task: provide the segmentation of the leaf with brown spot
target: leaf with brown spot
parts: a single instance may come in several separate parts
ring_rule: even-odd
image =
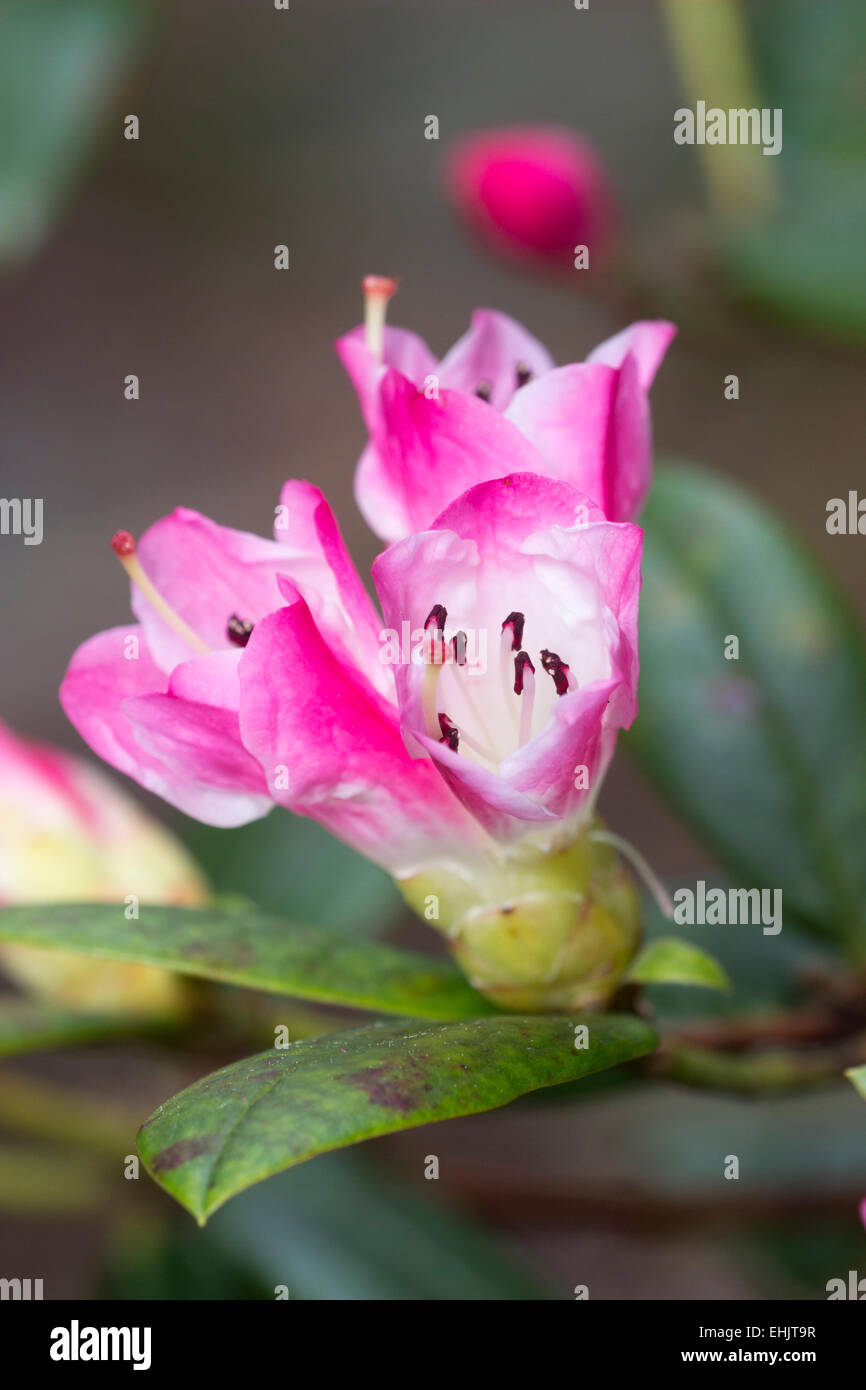
[[[532,1090],[575,1080],[649,1053],[658,1042],[652,1028],[636,1017],[597,1014],[580,1018],[495,1016],[454,1023],[383,1022],[291,1045],[287,1050],[259,1054],[218,1071],[167,1101],[143,1126],[137,1141],[144,1162],[161,1186],[202,1222],[233,1195],[269,1176],[322,1153],[410,1127],[499,1107]],[[575,1048],[576,1026],[588,1028],[588,1047]]]

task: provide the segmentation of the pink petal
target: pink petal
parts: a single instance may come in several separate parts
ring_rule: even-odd
[[[226,785],[214,774],[209,759],[227,757],[217,730],[247,770],[250,762],[238,751],[237,716],[228,711],[210,709],[167,694],[167,680],[148,651],[143,630],[132,625],[98,634],[76,650],[61,686],[60,699],[66,714],[86,742],[105,761],[194,818],[222,826],[242,824],[265,813],[271,806],[260,774],[257,781],[260,795],[250,795],[250,774],[241,786]],[[164,737],[150,737],[147,716],[140,713],[150,700],[155,708],[166,709]],[[130,638],[138,638],[138,658],[127,659]]]
[[[607,512],[610,436],[619,374],[613,368],[597,364],[572,364],[552,371],[527,385],[516,394],[505,415],[537,449],[543,462],[540,472],[567,482],[595,500]]]
[[[677,332],[675,324],[662,320],[649,321],[637,321],[595,348],[586,359],[590,363],[602,363],[612,367],[620,367],[630,353],[637,360],[639,382],[642,389],[648,391],[670,344]]]
[[[376,446],[371,443],[365,448],[357,465],[354,482],[354,493],[356,504],[371,530],[387,543],[403,538],[411,532],[412,526],[407,496],[401,487],[393,485],[388,467]]]
[[[280,602],[275,575],[287,570],[287,549],[259,536],[221,526],[199,513],[185,508],[180,508],[158,521],[142,535],[137,551],[145,572],[167,603],[211,649],[228,648],[227,623],[233,615],[254,623]],[[166,671],[193,655],[191,647],[153,608],[133,584],[131,606],[144,627],[154,659]]]
[[[394,711],[366,685],[359,684],[329,649],[302,599],[271,614],[256,627],[240,663],[242,738],[264,769],[274,800],[298,813],[312,817],[362,853],[400,876],[441,857],[470,851],[479,841],[474,826],[427,761],[412,760],[403,743]]]
[[[517,368],[526,368],[535,378],[552,370],[554,363],[545,347],[515,320],[502,313],[487,309],[479,309],[473,314],[469,330],[449,351],[436,370],[441,388],[457,390],[473,395],[483,382],[490,390],[490,405],[501,411],[505,410],[517,390]]]
[[[381,620],[348,552],[332,510],[320,490],[307,482],[290,481],[285,484],[280,498],[287,525],[279,530],[282,513],[278,519],[277,539],[287,551],[284,569],[297,593],[306,601],[324,638],[341,658],[363,670],[383,694],[393,697],[393,681],[390,673],[379,661]]]
[[[395,671],[403,728],[436,763],[454,793],[490,833],[502,841],[527,834],[530,823],[577,816],[594,793],[612,755],[616,729],[630,723],[637,709],[637,612],[642,534],[637,526],[609,524],[584,496],[565,483],[529,474],[516,474],[474,487],[445,509],[429,530],[393,545],[374,562],[373,571],[388,628],[420,631],[434,603],[447,609],[446,636],[460,629],[487,652],[487,664],[476,675],[445,665],[438,680],[438,709],[455,723],[465,744],[455,754],[428,724],[423,701],[427,666],[405,661]],[[525,614],[524,645],[536,665],[536,695],[542,720],[548,705],[551,713],[523,748],[517,748],[518,703],[503,687],[498,668],[501,625],[511,610]],[[537,655],[543,646],[558,652],[578,682],[578,689],[556,698]],[[470,737],[493,751],[499,770],[472,757]],[[577,769],[587,767],[590,790],[575,785]]]
[[[337,353],[356,391],[368,429],[372,432],[377,418],[377,386],[384,367],[394,367],[418,386],[422,386],[426,377],[437,372],[436,360],[422,339],[410,331],[390,326],[385,327],[383,359],[381,365],[367,346],[364,326],[359,326],[337,340],[335,345]]]
[[[363,511],[375,527],[383,494],[399,497],[409,532],[424,529],[449,500],[475,484],[513,470],[543,472],[543,463],[536,451],[511,422],[478,398],[453,391],[441,391],[437,397],[429,398],[398,372],[388,371],[381,384],[382,432],[374,441],[382,465],[357,485]]]
[[[72,724],[94,752],[110,765],[141,782],[142,774],[154,769],[158,763],[144,755],[121,708],[124,698],[166,692],[169,679],[152,659],[142,627],[131,624],[95,634],[76,649],[72,657],[60,688],[60,702]],[[126,651],[137,651],[137,657],[127,658]]]

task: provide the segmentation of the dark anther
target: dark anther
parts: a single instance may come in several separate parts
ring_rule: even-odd
[[[518,389],[526,385],[532,378],[532,371],[525,363],[519,362],[515,369],[516,385]]]
[[[515,673],[514,690],[515,694],[520,695],[523,693],[525,674],[527,669],[534,674],[535,668],[527,652],[521,649],[515,657]]]
[[[452,648],[455,664],[462,667],[467,664],[467,634],[463,631],[459,631],[452,640]]]
[[[475,395],[482,400],[486,402],[490,401],[492,393],[492,384],[487,381],[483,381],[478,384],[475,391]]]
[[[445,625],[447,618],[447,611],[443,605],[439,604],[435,604],[431,610],[424,624],[425,631],[429,631],[432,624],[436,627],[440,634],[444,634]]]
[[[569,687],[567,675],[569,668],[556,653],[545,649],[540,652],[542,666],[545,672],[553,678],[557,694],[561,696],[568,693]]]
[[[246,646],[252,633],[254,624],[234,614],[228,619],[226,634],[228,641],[237,646],[242,647]]]
[[[512,611],[502,623],[502,633],[510,626],[512,633],[512,651],[519,651],[523,644],[523,637],[525,621],[525,616],[522,612]]]
[[[447,715],[440,713],[438,717],[442,736],[439,741],[441,743],[446,743],[451,751],[457,752],[459,748],[459,731]]]

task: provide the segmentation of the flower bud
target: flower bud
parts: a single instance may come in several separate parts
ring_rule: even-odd
[[[511,859],[478,861],[470,871],[447,865],[400,881],[402,895],[418,914],[442,930],[471,984],[504,1009],[520,1012],[575,1012],[608,1002],[640,942],[641,900],[629,872],[611,845],[593,839],[594,821],[567,848],[551,853],[523,852]]]
[[[188,854],[173,837],[144,814],[106,778],[78,759],[52,748],[23,741],[0,723],[0,905],[100,900],[117,902],[119,914],[137,912],[138,902],[194,906],[206,900],[206,885]],[[65,951],[8,943],[0,946],[0,963],[4,973],[31,993],[70,1007],[141,1014],[174,1014],[182,1008],[185,988],[179,976],[148,966],[99,960]]]
[[[477,132],[458,141],[447,153],[445,168],[445,187],[455,209],[493,249],[571,270],[577,245],[586,245],[593,261],[604,258],[612,240],[618,218],[616,197],[603,162],[589,142],[564,128],[531,126]]]

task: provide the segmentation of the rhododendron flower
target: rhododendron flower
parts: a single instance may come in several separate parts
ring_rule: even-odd
[[[379,661],[381,621],[350,560],[330,508],[316,487],[290,481],[282,491],[273,541],[219,525],[196,512],[180,508],[148,529],[137,544],[123,531],[111,542],[132,578],[132,606],[140,622],[97,634],[76,651],[61,687],[61,702],[70,719],[92,748],[114,766],[197,819],[219,826],[241,825],[266,813],[277,799],[313,816],[392,871],[423,859],[432,845],[461,839],[460,810],[432,768],[411,760],[403,745],[393,702],[394,673]],[[239,669],[260,620],[287,603],[303,602],[312,643],[333,666],[333,688],[345,701],[338,722],[321,723],[313,698],[306,727],[298,727],[274,757],[261,761],[242,734]],[[280,695],[296,686],[293,672],[282,667],[268,673],[265,688]],[[281,765],[291,766],[292,794],[283,796]],[[310,703],[310,690],[297,692],[297,709]],[[307,658],[301,652],[298,669],[306,670]]]
[[[61,750],[23,740],[0,722],[0,904],[8,905],[55,901],[117,901],[119,911],[130,893],[145,902],[193,906],[205,901],[206,885],[189,857],[176,840],[144,814],[101,773]],[[0,960],[5,971],[28,989],[69,1005],[92,1009],[107,1008],[140,1012],[167,1011],[179,1004],[181,986],[176,977],[154,968],[118,962],[98,961],[62,951],[11,944],[0,945]]]
[[[587,246],[593,262],[607,254],[618,220],[617,201],[609,176],[591,142],[561,127],[530,126],[480,131],[456,141],[446,153],[444,169],[446,191],[456,211],[489,247],[519,259],[528,259],[550,268],[572,269],[576,246]]]
[[[403,329],[383,327],[384,304],[395,285],[378,277],[367,277],[367,323],[338,340],[336,348],[358,394],[370,440],[359,462],[355,485],[356,501],[373,531],[388,542],[426,528],[447,503],[472,486],[517,470],[563,480],[588,496],[611,521],[633,520],[645,497],[651,479],[652,445],[648,391],[676,329],[666,321],[639,321],[597,347],[585,361],[556,368],[547,350],[513,319],[491,310],[476,310],[467,334],[438,363],[422,339]]]
[[[592,809],[619,728],[630,723],[636,711],[638,594],[641,533],[634,525],[609,523],[587,498],[562,481],[516,474],[475,487],[447,508],[427,532],[408,538],[378,559],[373,572],[386,615],[384,628],[349,559],[328,504],[309,483],[287,483],[278,513],[286,528],[273,543],[219,526],[184,510],[152,526],[136,549],[124,532],[114,543],[132,576],[138,630],[119,628],[91,639],[74,655],[62,689],[63,707],[88,742],[107,759],[198,818],[225,825],[260,815],[273,801],[313,818],[396,876],[412,902],[432,883],[436,921],[453,936],[459,955],[478,925],[478,905],[502,918],[505,889],[508,942],[533,942],[487,971],[475,941],[467,959],[473,980],[516,1005],[542,1007],[561,984],[566,1005],[606,996],[635,946],[637,913],[631,884],[609,850],[587,851]],[[392,665],[391,635],[405,626],[419,638],[417,659]],[[469,666],[464,653],[482,632],[496,661]],[[537,918],[552,916],[544,894],[561,899],[554,935]],[[564,899],[558,882],[571,866],[571,886]],[[487,950],[502,936],[488,919]],[[136,637],[137,657],[125,655],[130,637]]]

